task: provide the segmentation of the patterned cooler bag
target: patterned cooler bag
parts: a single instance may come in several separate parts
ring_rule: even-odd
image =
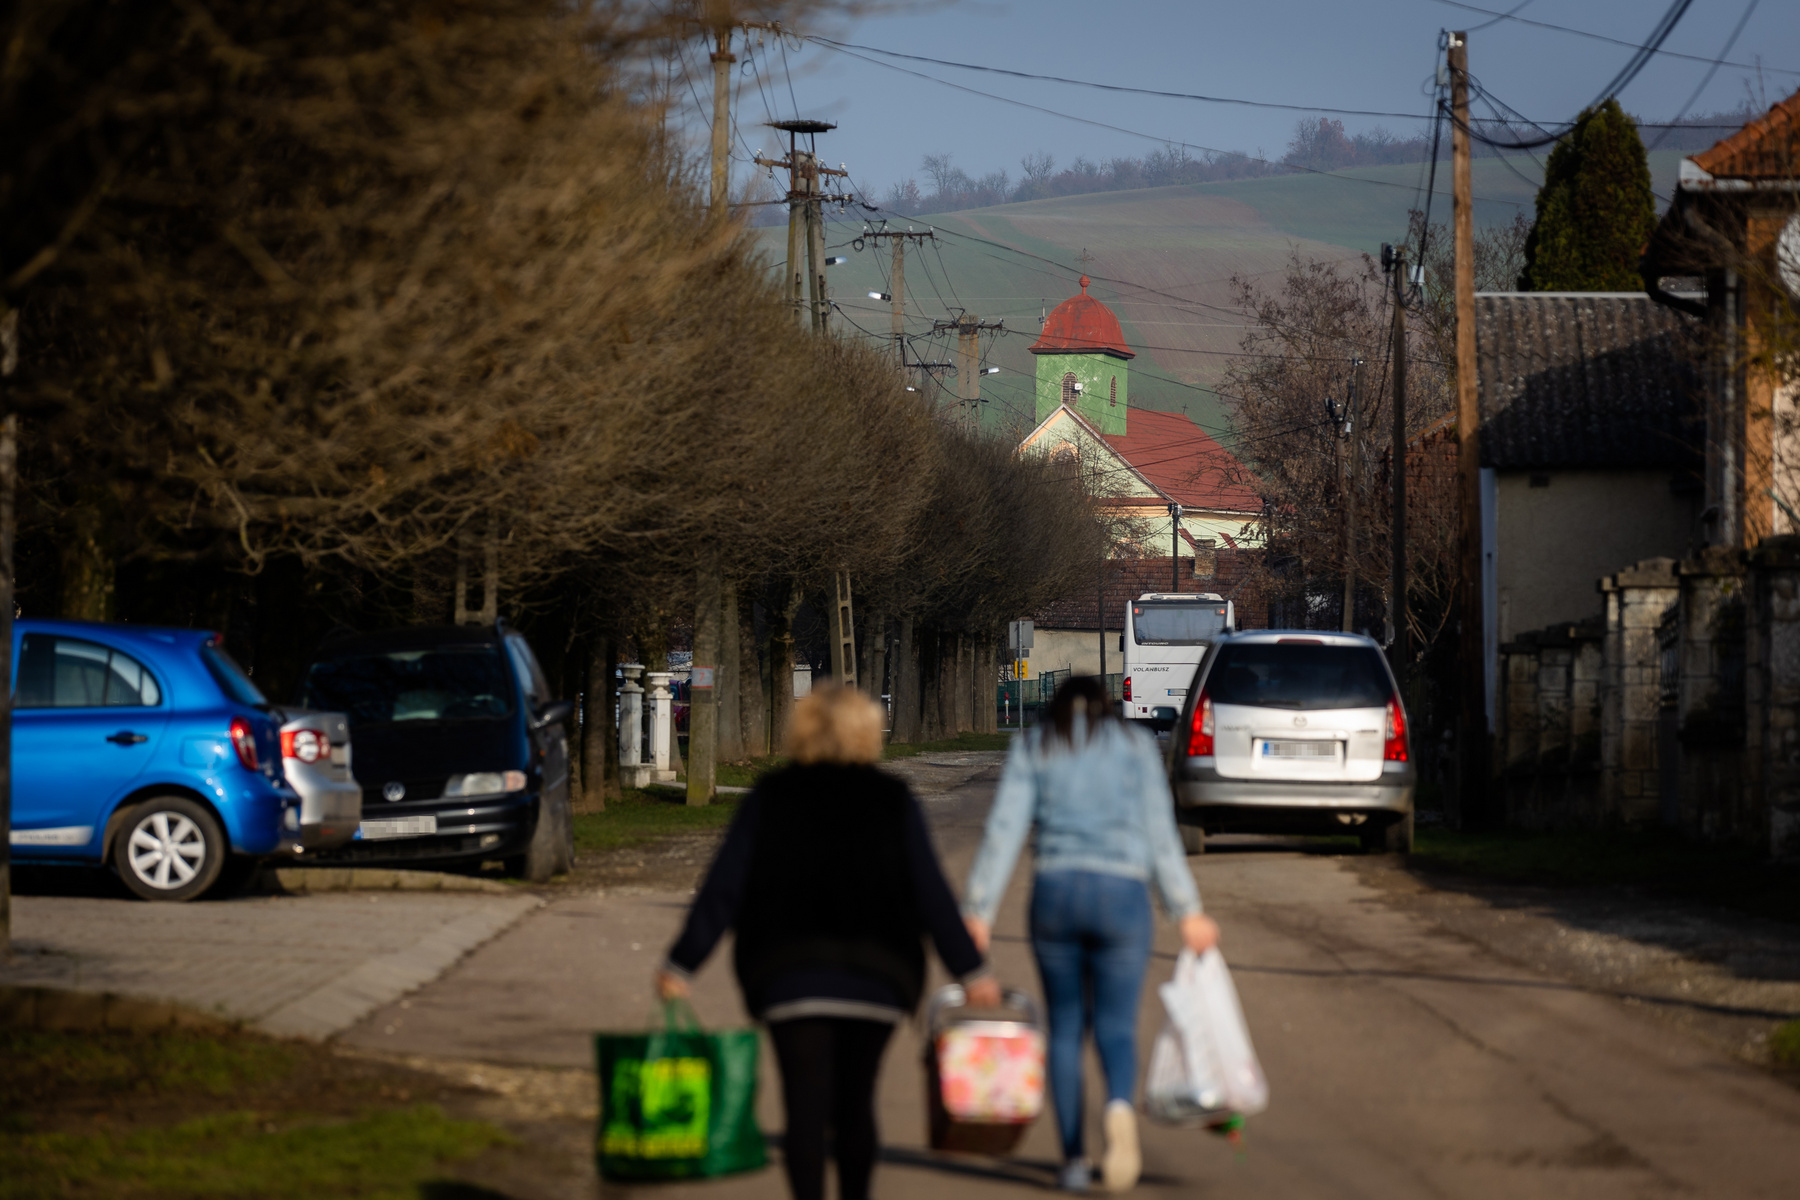
[[[1045,1087],[1045,1039],[1035,1003],[1025,993],[1009,990],[1004,994],[1004,1010],[1015,1016],[974,1016],[967,1013],[965,992],[954,984],[936,993],[928,1009],[927,1025],[930,1038],[926,1051],[929,1141],[932,1149],[997,1156],[1010,1154],[1043,1107]]]

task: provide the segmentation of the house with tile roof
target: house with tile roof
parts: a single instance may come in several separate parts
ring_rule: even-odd
[[[1081,277],[1081,292],[1051,310],[1031,351],[1036,358],[1036,426],[1020,441],[1020,451],[1067,464],[1114,519],[1116,557],[1106,577],[1133,587],[1142,575],[1145,586],[1129,596],[1107,594],[1105,618],[1096,610],[1102,587],[1039,612],[1032,673],[1047,669],[1099,670],[1101,641],[1117,637],[1125,603],[1146,591],[1211,592],[1216,561],[1260,545],[1255,525],[1264,506],[1241,464],[1224,446],[1185,415],[1131,407],[1129,400],[1129,365],[1134,356],[1113,312],[1087,292],[1091,280]],[[1153,580],[1140,565],[1157,561]]]
[[[1204,543],[1234,549],[1254,543],[1252,525],[1264,507],[1240,462],[1186,415],[1130,407],[1128,363],[1135,355],[1125,343],[1117,318],[1106,305],[1086,293],[1091,280],[1081,277],[1082,291],[1048,313],[1041,336],[1030,349],[1037,361],[1037,424],[1020,443],[1020,452],[1044,454],[1079,471],[1095,495],[1121,518],[1121,554],[1127,556],[1191,554]],[[1170,505],[1181,505],[1181,518],[1172,521]]]
[[[1675,193],[1640,261],[1647,294],[1659,304],[1698,319],[1703,324],[1704,526],[1707,544],[1749,548],[1768,535],[1800,532],[1800,378],[1795,371],[1800,313],[1800,91],[1709,149],[1681,161]]]

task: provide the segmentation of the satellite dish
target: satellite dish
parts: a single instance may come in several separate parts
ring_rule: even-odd
[[[1800,300],[1800,214],[1793,214],[1788,218],[1777,240],[1776,259],[1780,281],[1790,296]]]

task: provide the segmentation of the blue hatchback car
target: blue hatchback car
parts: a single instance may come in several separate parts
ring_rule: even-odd
[[[260,691],[208,632],[86,622],[26,619],[14,624],[13,798],[11,848],[16,863],[110,864],[129,889],[145,899],[179,901],[198,897],[217,882],[230,855],[262,856],[289,851],[298,843],[299,798],[282,777],[278,722]]]

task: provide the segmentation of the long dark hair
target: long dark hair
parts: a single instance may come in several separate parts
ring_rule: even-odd
[[[1103,722],[1117,719],[1113,702],[1106,688],[1098,678],[1090,676],[1072,676],[1057,689],[1051,702],[1049,716],[1050,736],[1070,747],[1074,745],[1074,718],[1079,711],[1085,718],[1086,730],[1090,737],[1098,730]]]

